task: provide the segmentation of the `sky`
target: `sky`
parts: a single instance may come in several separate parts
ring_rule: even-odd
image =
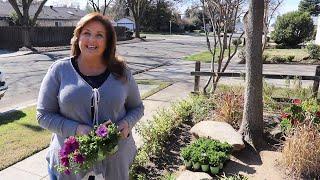
[[[63,4],[67,4],[68,6],[72,4],[75,6],[79,6],[82,10],[83,9],[86,7],[87,0],[51,0],[47,0],[49,1],[45,4],[48,5],[61,5],[63,1]],[[282,14],[283,14],[290,11],[296,10],[298,9],[298,5],[300,1],[301,0],[284,0],[283,4],[282,5],[279,10],[279,13]],[[179,4],[178,7],[177,7],[181,14],[182,13],[183,13],[185,9],[189,6],[188,4],[184,4],[184,5]],[[197,0],[193,0],[195,1]]]

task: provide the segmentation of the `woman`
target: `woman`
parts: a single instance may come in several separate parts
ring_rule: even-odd
[[[96,164],[93,168],[94,174],[101,174],[106,180],[122,180],[129,179],[129,167],[136,153],[136,147],[133,139],[130,135],[130,131],[136,123],[143,115],[144,107],[142,103],[137,85],[132,75],[123,62],[119,60],[115,53],[116,49],[116,36],[114,28],[108,19],[98,13],[92,13],[83,17],[78,23],[74,31],[74,35],[71,41],[72,47],[72,57],[62,60],[57,61],[51,65],[42,82],[39,94],[37,108],[37,118],[40,126],[54,132],[50,145],[48,153],[46,158],[49,164],[49,172],[51,179],[81,179],[86,174],[70,175],[59,174],[54,166],[59,164],[59,157],[58,152],[67,137],[77,135],[87,134],[91,131],[94,125],[103,123],[110,120],[118,125],[122,138],[119,143],[119,151],[114,155],[107,158],[100,163]]]

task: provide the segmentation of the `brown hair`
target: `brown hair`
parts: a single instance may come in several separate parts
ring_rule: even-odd
[[[106,48],[103,54],[104,63],[107,65],[109,71],[118,78],[122,79],[126,79],[125,75],[125,71],[126,65],[124,61],[120,59],[120,57],[116,55],[116,33],[114,28],[108,17],[101,15],[100,13],[94,12],[95,13],[90,13],[81,18],[77,24],[77,25],[73,33],[73,36],[71,40],[71,55],[77,57],[79,56],[81,52],[79,46],[79,37],[83,27],[88,23],[94,21],[100,22],[105,27],[106,31]]]

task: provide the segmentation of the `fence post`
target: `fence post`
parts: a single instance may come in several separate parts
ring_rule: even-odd
[[[315,81],[314,79],[313,88],[313,97],[317,98],[318,94],[319,85],[319,81],[317,78]],[[320,66],[317,66],[316,69],[315,76],[320,76]]]
[[[200,76],[195,76],[194,88],[194,92],[199,92],[199,86],[200,80]],[[195,66],[195,72],[200,71],[200,61],[196,61]]]

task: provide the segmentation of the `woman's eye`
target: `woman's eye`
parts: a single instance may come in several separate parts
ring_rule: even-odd
[[[89,34],[91,33],[87,32],[82,33],[87,36],[87,35],[91,35]]]
[[[98,38],[102,38],[105,37],[101,34],[98,34],[97,36]]]

